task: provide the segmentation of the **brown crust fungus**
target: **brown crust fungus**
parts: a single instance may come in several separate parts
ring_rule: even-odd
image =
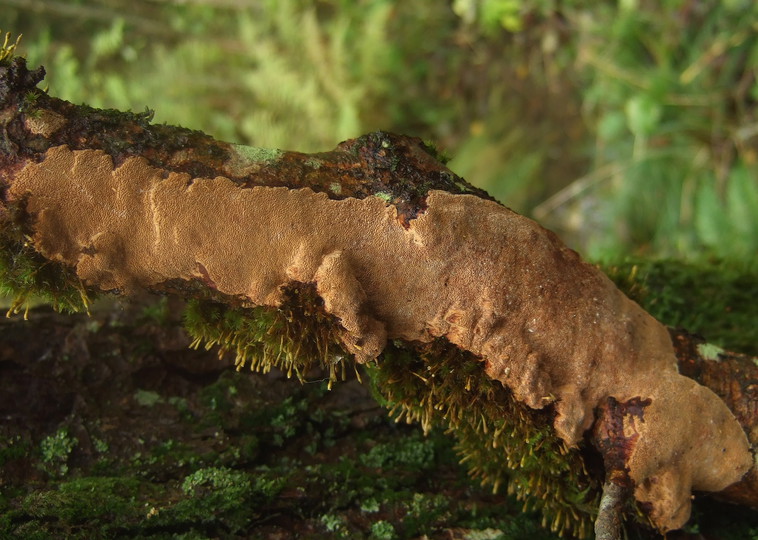
[[[391,339],[423,344],[443,339],[480,359],[488,376],[506,386],[517,400],[533,409],[554,406],[554,432],[569,447],[575,447],[596,422],[596,410],[609,402],[643,404],[638,414],[623,414],[614,428],[630,442],[622,455],[616,449],[603,456],[627,476],[636,500],[649,510],[650,521],[661,531],[677,529],[689,518],[692,490],[719,491],[740,480],[754,463],[746,435],[727,407],[712,391],[679,373],[668,330],[615,288],[611,281],[537,224],[492,201],[477,196],[432,190],[426,194],[423,211],[403,222],[395,206],[379,196],[335,200],[306,188],[245,186],[222,176],[203,178],[157,168],[141,157],[128,157],[116,167],[111,157],[100,150],[73,150],[63,145],[50,148],[39,162],[27,162],[9,182],[7,201],[22,201],[33,219],[32,244],[43,256],[71,267],[88,287],[125,293],[140,288],[155,289],[170,281],[200,282],[247,305],[278,307],[283,301],[283,291],[299,284],[314,284],[326,312],[340,321],[342,346],[360,362],[375,361]]]

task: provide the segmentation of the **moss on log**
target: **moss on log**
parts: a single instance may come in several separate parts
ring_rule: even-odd
[[[5,58],[0,69],[0,159],[3,284],[19,296],[11,311],[19,311],[29,295],[44,293],[61,307],[86,307],[89,295],[103,293],[127,295],[143,290],[180,294],[199,302],[188,315],[188,325],[198,341],[237,351],[238,363],[302,373],[313,363],[326,366],[335,379],[352,360],[370,366],[379,392],[410,421],[449,424],[475,474],[496,487],[502,484],[544,512],[546,523],[559,532],[588,536],[603,489],[616,514],[631,507],[616,500],[620,485],[641,515],[662,532],[678,528],[689,518],[692,490],[719,492],[753,474],[754,460],[746,431],[721,397],[680,370],[678,352],[667,328],[619,291],[609,279],[540,225],[507,209],[451,172],[421,140],[380,132],[343,142],[330,152],[311,154],[249,148],[214,140],[199,132],[150,124],[150,115],[97,110],[55,99],[36,88],[44,71],[28,71],[22,58]],[[602,523],[614,523],[614,518],[601,511]],[[754,504],[752,497],[740,495],[739,502]]]

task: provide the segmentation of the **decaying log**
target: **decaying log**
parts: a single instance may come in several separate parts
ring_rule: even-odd
[[[598,527],[613,531],[627,492],[660,532],[680,528],[689,517],[693,491],[719,492],[743,504],[758,505],[753,453],[755,410],[753,386],[730,402],[730,388],[709,389],[711,379],[703,375],[698,381],[677,363],[683,354],[675,336],[623,294],[600,272],[562,244],[554,234],[499,204],[449,171],[421,140],[379,132],[342,143],[333,151],[314,154],[257,149],[217,141],[201,133],[149,123],[149,115],[97,110],[57,100],[36,88],[44,71],[28,71],[22,58],[13,58],[0,67],[0,209],[7,250],[13,245],[67,276],[61,282],[82,290],[129,294],[140,289],[211,297],[238,306],[282,307],[293,288],[312,285],[325,313],[335,320],[338,344],[359,362],[380,362],[388,344],[404,343],[410,349],[443,340],[479,361],[490,379],[498,381],[531,410],[551,411],[553,433],[570,449],[592,442],[603,457],[605,489]],[[21,276],[18,283],[36,282]]]

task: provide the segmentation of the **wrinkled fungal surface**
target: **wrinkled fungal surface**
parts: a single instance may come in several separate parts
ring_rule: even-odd
[[[345,350],[361,362],[377,359],[389,343],[428,343],[444,340],[481,361],[488,376],[506,386],[516,400],[536,410],[550,409],[555,434],[570,447],[590,439],[603,456],[607,483],[632,492],[655,526],[664,531],[680,527],[689,518],[692,490],[720,492],[747,475],[756,484],[750,444],[739,422],[716,393],[680,373],[670,333],[548,230],[500,205],[450,172],[420,140],[380,132],[342,143],[335,150],[314,155],[246,148],[214,140],[202,133],[148,123],[150,115],[93,110],[54,99],[35,88],[45,72],[27,70],[22,58],[0,64],[0,225],[13,232],[13,248],[34,264],[35,256],[59,263],[65,284],[125,294],[142,289],[160,291],[201,288],[239,305],[280,307],[288,291],[315,288]]]
[[[206,178],[158,169],[139,157],[129,157],[116,166],[110,156],[99,150],[72,150],[64,145],[50,148],[39,162],[28,163],[9,181],[8,203],[22,201],[34,221],[32,243],[45,257],[73,267],[87,286],[126,293],[142,288],[155,289],[172,280],[199,281],[221,293],[254,305],[279,306],[284,288],[300,283],[314,283],[327,311],[340,320],[342,345],[361,362],[378,357],[389,339],[425,343],[441,337],[481,358],[488,375],[506,385],[518,400],[533,408],[555,407],[554,431],[569,445],[576,445],[595,422],[595,409],[608,402],[637,403],[637,412],[622,417],[620,429],[629,441],[622,458],[636,495],[661,531],[679,527],[689,518],[691,490],[719,491],[740,480],[753,463],[746,435],[729,410],[713,392],[679,373],[669,331],[625,296],[602,274],[539,225],[494,202],[472,195],[429,190],[422,213],[404,222],[393,205],[376,196],[336,200],[307,188],[244,186],[222,176]]]

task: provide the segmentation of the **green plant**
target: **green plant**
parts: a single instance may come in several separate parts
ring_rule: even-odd
[[[43,491],[31,494],[24,499],[22,505],[23,510],[35,518],[55,522],[60,526],[74,529],[83,522],[97,526],[101,533],[105,534],[136,522],[142,517],[142,509],[136,499],[140,486],[139,482],[133,479],[88,477],[77,479],[59,484],[56,490]]]
[[[469,24],[475,23],[481,25],[488,33],[493,33],[502,28],[512,32],[517,32],[523,29],[523,20],[522,13],[531,3],[520,0],[454,0],[452,9]]]
[[[61,427],[56,433],[48,436],[41,441],[40,448],[42,456],[42,460],[47,471],[55,475],[65,476],[68,472],[68,460],[71,453],[78,444],[77,439],[69,435],[67,427]]]
[[[387,521],[379,520],[381,521],[374,522],[371,526],[371,538],[375,540],[393,540],[397,538],[397,534],[393,525]]]
[[[758,87],[750,69],[758,55],[758,32],[753,23],[758,8],[751,2],[704,2],[694,10],[679,2],[651,3],[631,1],[603,5],[588,15],[582,2],[571,4],[565,12],[577,32],[576,51],[584,84],[583,101],[584,115],[595,136],[592,173],[569,187],[592,205],[583,204],[583,230],[600,229],[607,233],[591,237],[586,250],[592,258],[616,258],[634,251],[696,259],[705,254],[733,260],[748,260],[758,247],[758,218],[753,210],[758,203],[756,150],[750,142]]]
[[[51,305],[57,311],[75,312],[89,310],[90,299],[85,290],[84,286],[71,269],[46,261],[32,246],[25,234],[16,223],[16,215],[23,210],[10,204],[0,216],[0,296],[8,296],[11,300],[7,315],[16,314],[23,310],[25,317],[32,302],[39,301]]]
[[[551,100],[539,92],[547,85],[555,97],[581,108],[586,135],[568,141],[561,182],[546,178],[551,141],[550,130],[576,130],[577,118],[565,127],[559,114],[553,113],[552,123],[540,139],[532,139],[540,130],[540,116],[527,127],[513,107],[518,100],[507,95],[497,105],[499,113],[480,123],[453,163],[464,176],[486,180],[488,190],[522,211],[529,211],[529,202],[536,204],[534,216],[562,230],[593,259],[615,260],[630,253],[696,259],[713,256],[734,261],[749,260],[758,248],[758,184],[754,181],[758,168],[754,137],[755,100],[758,90],[752,67],[758,57],[758,29],[755,25],[756,3],[740,0],[725,2],[710,0],[693,4],[671,1],[653,3],[636,0],[609,2],[517,0],[456,0],[453,7],[462,20],[489,36],[510,32],[514,63],[531,83],[537,99]],[[583,170],[572,167],[572,153],[588,157]],[[508,162],[498,161],[503,153],[508,153]]]
[[[11,33],[7,32],[4,37],[2,46],[0,48],[0,65],[1,65],[8,60],[13,57],[15,50],[18,46],[20,42],[21,36],[18,36],[15,42],[11,42]]]
[[[539,509],[543,516],[542,526],[583,537],[589,533],[599,494],[597,482],[589,476],[577,451],[568,449],[553,435],[549,422],[549,412],[531,410],[515,401],[506,388],[486,377],[481,363],[443,341],[437,341],[412,351],[398,344],[388,346],[379,361],[368,368],[373,387],[380,401],[390,408],[396,419],[420,423],[425,432],[437,425],[446,426],[457,440],[457,450],[473,476],[496,491],[506,485],[508,492],[524,502],[524,510]]]

